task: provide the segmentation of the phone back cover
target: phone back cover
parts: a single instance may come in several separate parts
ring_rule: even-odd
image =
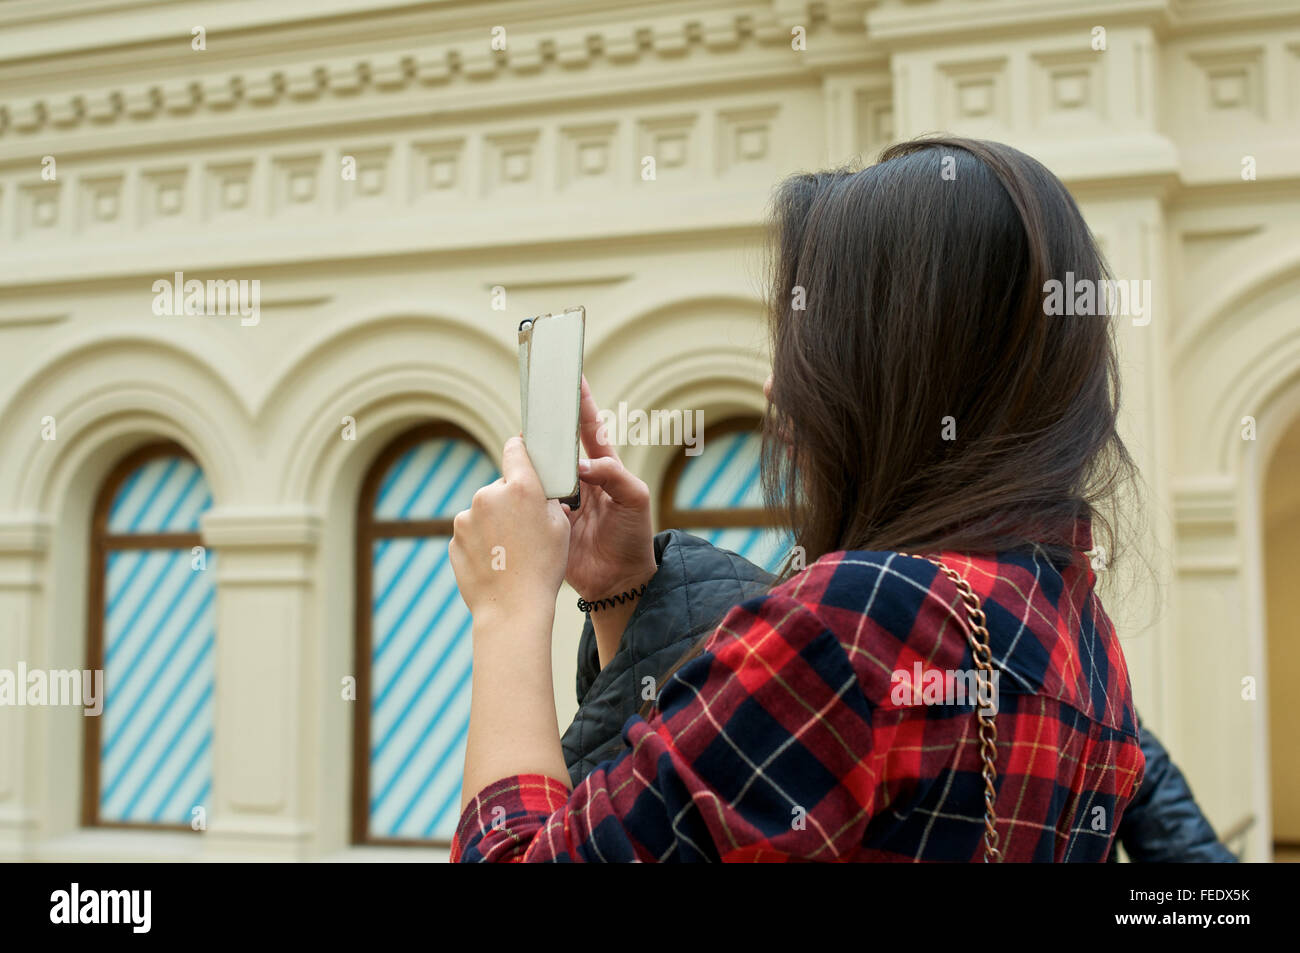
[[[522,324],[518,334],[522,428],[525,445],[548,498],[561,499],[573,497],[578,493],[577,465],[579,438],[578,432],[583,340],[585,328],[585,309],[579,307],[557,314],[540,316]]]

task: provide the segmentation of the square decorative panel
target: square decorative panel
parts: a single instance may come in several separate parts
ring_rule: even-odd
[[[1060,131],[1079,128],[1095,135],[1095,125],[1107,118],[1104,71],[1108,62],[1103,54],[1089,50],[1077,51],[1072,50],[1034,56],[1031,66],[1032,87],[1031,94],[1033,121],[1037,126]]]
[[[464,193],[465,188],[464,163],[463,152],[465,144],[463,138],[415,142],[412,146],[411,159],[411,201],[443,198]]]
[[[647,157],[653,158],[656,180],[666,178],[684,178],[694,170],[698,152],[696,141],[697,115],[687,114],[641,119],[637,125],[635,171],[638,181],[642,176],[641,170]]]
[[[255,167],[251,160],[211,164],[205,169],[204,184],[204,207],[206,220],[227,220],[252,218],[255,199],[253,188]]]
[[[124,225],[126,217],[124,206],[124,177],[119,175],[88,176],[81,179],[79,190],[78,228],[82,231],[120,230]]]
[[[339,178],[338,205],[344,209],[355,206],[381,206],[389,203],[392,197],[392,150],[387,147],[368,147],[364,148],[345,148],[340,152],[338,173]]]
[[[484,159],[483,186],[486,193],[501,192],[520,194],[532,194],[539,191],[540,181],[538,166],[539,156],[539,133],[536,129],[514,133],[490,135],[484,138]]]
[[[780,107],[775,105],[742,109],[720,111],[717,118],[717,157],[719,174],[753,169],[758,174],[772,166],[775,130],[774,125]]]
[[[273,160],[270,197],[272,212],[278,215],[293,214],[308,214],[320,208],[323,200],[324,184],[321,173],[322,158],[318,153],[298,156],[280,157]]]
[[[184,167],[144,172],[141,174],[140,205],[140,221],[146,225],[181,221],[186,212],[188,174]]]
[[[1244,119],[1263,120],[1266,115],[1264,98],[1263,49],[1257,48],[1193,53],[1191,59],[1201,72],[1203,80],[1202,94],[1203,110],[1218,119]]]
[[[565,127],[560,130],[559,182],[561,188],[574,187],[611,186],[617,177],[625,179],[627,175],[616,175],[616,152],[617,125],[614,121],[577,127]]]
[[[17,213],[17,237],[22,238],[31,235],[49,234],[59,229],[61,224],[60,185],[57,181],[52,181],[20,186],[18,190]]]
[[[996,128],[1005,128],[1009,123],[1006,58],[995,59],[944,64],[939,66],[940,113],[942,124],[958,131],[978,130],[984,131]]]

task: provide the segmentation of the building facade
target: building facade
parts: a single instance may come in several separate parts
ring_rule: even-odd
[[[514,330],[520,318],[580,303],[587,308],[586,373],[603,405],[703,413],[704,453],[645,440],[623,447],[624,460],[652,486],[657,512],[769,561],[776,549],[755,508],[752,433],[765,376],[763,224],[773,184],[789,172],[869,160],[892,141],[938,130],[1006,141],[1042,160],[1071,187],[1119,278],[1150,290],[1118,323],[1124,366],[1124,429],[1145,480],[1138,558],[1118,565],[1109,584],[1142,718],[1167,742],[1211,819],[1251,861],[1269,859],[1274,841],[1300,844],[1300,726],[1285,689],[1300,673],[1300,254],[1300,7],[1290,0],[776,0],[481,2],[458,0],[281,0],[275,3],[9,0],[0,16],[0,670],[103,670],[110,689],[102,716],[87,719],[75,704],[0,706],[0,857],[7,859],[437,859],[455,816],[468,680],[467,620],[444,557],[450,518],[494,472],[502,442],[519,428]],[[555,687],[562,724],[571,716],[579,615],[566,588],[556,611]]]

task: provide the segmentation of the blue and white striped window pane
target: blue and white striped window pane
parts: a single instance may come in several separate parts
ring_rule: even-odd
[[[451,839],[457,820],[470,701],[471,655],[470,616],[458,593],[447,553],[448,536],[375,539],[372,551],[372,582],[369,836],[381,839]],[[380,519],[448,518],[467,506],[476,490],[499,476],[487,455],[468,441],[440,438],[421,443],[396,461],[381,481],[374,515]]]
[[[211,497],[202,471],[193,461],[179,457],[160,457],[147,462],[133,471],[118,489],[110,506],[107,530],[111,534],[154,533],[194,533],[199,531],[199,517],[211,504]]]
[[[698,510],[715,511],[742,508],[762,508],[764,504],[760,476],[761,436],[755,431],[738,431],[707,440],[701,454],[687,459],[674,490],[674,508],[683,513]],[[684,530],[707,540],[714,545],[734,552],[770,571],[776,571],[790,546],[784,532],[768,527],[751,527],[707,528],[683,526]]]
[[[722,510],[738,508],[761,508],[763,504],[760,476],[760,435],[751,431],[739,431],[706,440],[702,454],[687,458],[687,462],[680,475],[674,492],[674,506],[678,511],[701,510]]]
[[[469,506],[475,490],[498,479],[499,474],[490,458],[475,444],[457,438],[436,438],[417,444],[395,461],[381,480],[373,515],[376,520],[450,519]]]
[[[200,563],[188,548],[110,549],[106,560],[104,627],[105,701],[100,728],[99,817],[105,822],[190,825],[195,807],[207,809],[211,783],[215,623],[214,588],[215,554],[207,551]],[[119,534],[197,532],[199,516],[212,502],[202,471],[190,460],[176,457],[155,459],[130,474],[110,504],[109,530]]]
[[[778,570],[790,547],[787,537],[778,530],[768,527],[740,528],[701,528],[681,527],[685,532],[703,538],[716,547],[734,552],[751,562],[773,573]]]

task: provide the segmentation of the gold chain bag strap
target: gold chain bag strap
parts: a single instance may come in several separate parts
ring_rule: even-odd
[[[933,564],[951,580],[957,588],[967,609],[968,623],[967,637],[976,666],[979,683],[978,699],[991,699],[994,691],[992,658],[985,615],[978,598],[965,578],[937,559],[921,556]],[[984,786],[985,813],[984,818],[984,862],[999,862],[1003,859],[998,846],[999,836],[995,826],[996,732],[993,712],[987,707],[977,704],[976,709]]]

